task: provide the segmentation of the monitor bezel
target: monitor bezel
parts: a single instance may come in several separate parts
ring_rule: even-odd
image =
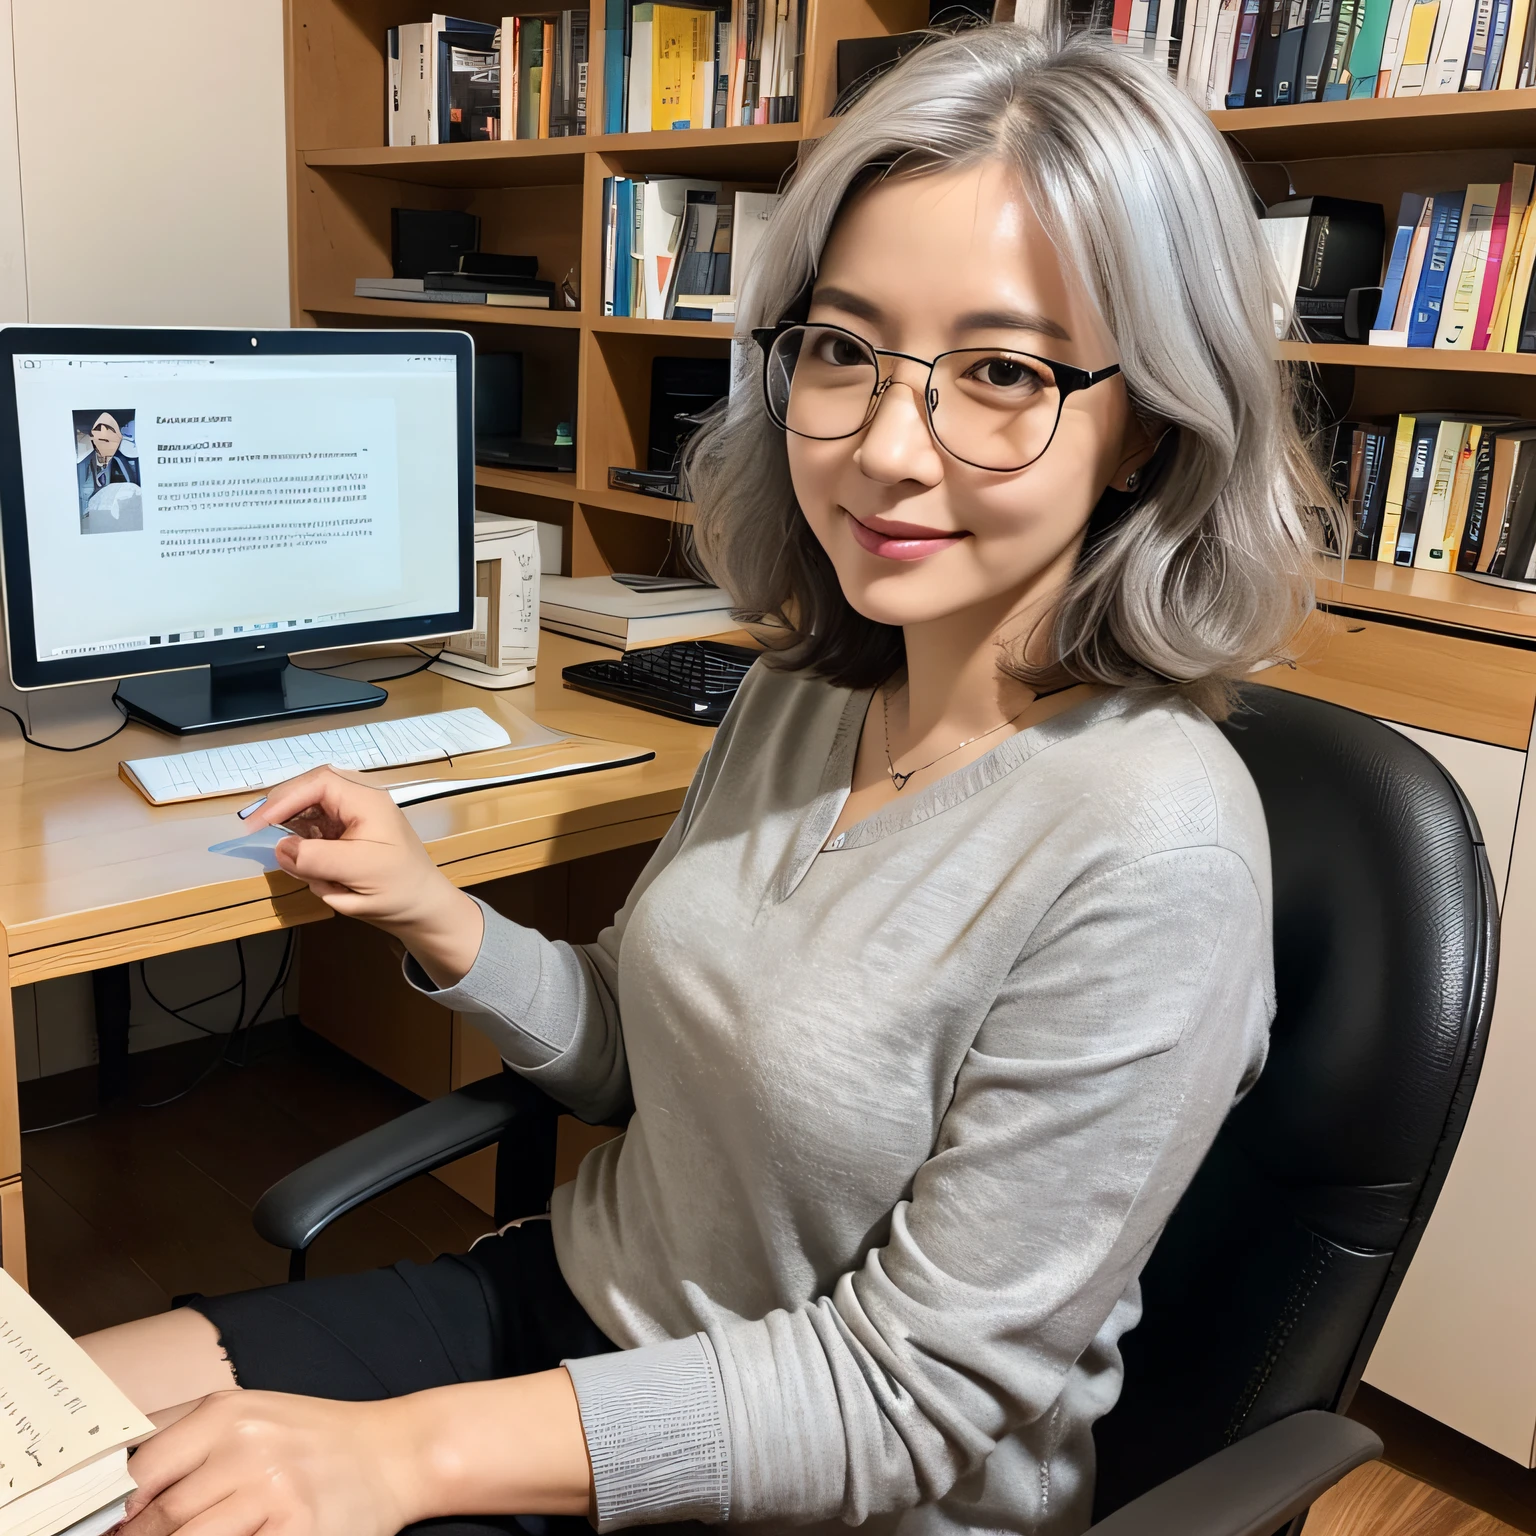
[[[12,325],[0,328],[0,584],[3,588],[9,673],[16,689],[27,690],[284,657],[304,652],[444,636],[472,629],[474,613],[473,521],[474,517],[473,340],[465,331],[401,331],[298,328],[287,330]],[[262,356],[441,355],[455,359],[457,400],[459,590],[457,611],[306,629],[299,632],[272,631],[176,646],[172,654],[161,648],[55,660],[38,658],[14,363],[17,354],[95,356],[128,355],[249,355],[255,350]]]

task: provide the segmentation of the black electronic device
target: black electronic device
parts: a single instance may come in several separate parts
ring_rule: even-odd
[[[473,349],[469,337],[453,331],[233,330],[11,326],[0,330],[0,539],[3,543],[7,649],[11,679],[22,690],[118,678],[117,699],[135,717],[174,734],[376,706],[387,694],[371,684],[289,665],[293,652],[451,635],[473,626]]]
[[[1296,315],[1308,339],[1319,342],[1343,342],[1350,339],[1345,325],[1351,290],[1376,286],[1380,282],[1386,234],[1382,205],[1375,202],[1325,196],[1314,196],[1290,200],[1270,207],[1265,218],[1305,218],[1307,225],[1295,298]]]
[[[480,222],[475,214],[453,210],[428,210],[393,208],[391,212],[392,268],[394,278],[426,278],[430,272],[457,272],[462,255],[478,250]]]
[[[537,257],[489,252],[475,251],[462,252],[457,269],[460,274],[492,276],[519,279],[535,279],[538,273]]]
[[[680,447],[697,427],[697,418],[729,393],[730,365],[727,358],[659,356],[652,359],[649,425],[646,468],[656,473],[675,470]]]
[[[645,710],[701,724],[717,725],[722,721],[737,690],[759,653],[749,648],[707,640],[694,640],[629,651],[620,657],[569,665],[562,670],[563,681],[573,688]]]
[[[634,469],[621,466],[610,466],[608,472],[608,484],[611,489],[622,490],[667,500],[678,500],[680,496],[680,477],[675,469],[660,471]]]
[[[517,438],[522,432],[523,358],[520,352],[476,352],[474,366],[475,394],[474,417],[477,455],[484,440],[491,438]]]

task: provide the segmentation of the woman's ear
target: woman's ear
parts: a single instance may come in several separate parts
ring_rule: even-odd
[[[1141,490],[1147,477],[1147,466],[1158,453],[1173,430],[1172,426],[1152,427],[1137,418],[1133,418],[1133,425],[1127,436],[1126,451],[1116,468],[1108,489],[1134,494]]]

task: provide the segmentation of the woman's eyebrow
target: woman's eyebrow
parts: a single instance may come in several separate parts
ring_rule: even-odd
[[[967,313],[959,318],[956,328],[961,331],[1007,329],[1026,330],[1058,340],[1070,342],[1072,338],[1065,328],[1050,317],[1034,312],[1007,310],[986,310]]]
[[[883,313],[878,305],[848,290],[832,286],[817,286],[812,297],[813,304],[825,304],[866,321],[875,322],[881,319]]]

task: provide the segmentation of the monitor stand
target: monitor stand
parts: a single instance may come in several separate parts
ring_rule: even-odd
[[[124,678],[115,695],[132,717],[171,734],[192,734],[281,719],[372,708],[382,704],[388,696],[386,689],[358,679],[340,678],[294,666],[284,657]]]

